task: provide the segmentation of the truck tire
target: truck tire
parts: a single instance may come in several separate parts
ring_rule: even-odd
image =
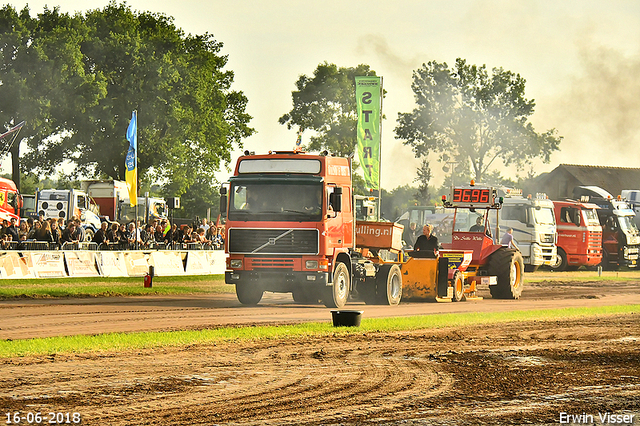
[[[93,239],[95,233],[93,229],[91,228],[87,228],[85,229],[84,240],[86,242],[91,242]]]
[[[377,304],[377,286],[376,277],[367,277],[364,283],[359,283],[357,288],[360,298],[365,304],[369,305],[373,305]]]
[[[342,308],[347,302],[350,289],[350,275],[347,266],[342,262],[338,262],[333,273],[333,285],[326,287],[323,298],[323,302],[327,308]]]
[[[563,249],[562,250],[559,246],[557,249],[557,253],[556,257],[552,263],[551,262],[550,268],[553,270],[559,271],[563,271],[567,270],[568,263],[567,260],[567,256]]]
[[[452,302],[458,302],[464,300],[464,279],[462,274],[460,271],[456,271],[452,279],[453,295]]]
[[[490,292],[493,298],[502,299],[518,299],[522,292],[524,271],[522,254],[519,251],[503,247],[492,254],[489,260],[488,271],[489,275],[497,276],[497,284],[490,286]]]
[[[257,305],[261,300],[263,296],[264,291],[260,286],[253,284],[245,284],[238,283],[236,286],[236,294],[238,299],[241,304],[246,305]]]
[[[402,275],[399,266],[394,264],[387,264],[380,267],[376,278],[376,303],[383,305],[389,305],[393,306],[399,304],[402,296]]]
[[[602,249],[602,259],[600,265],[602,268],[602,270],[609,271],[618,270],[620,266],[616,263],[611,262],[611,257],[606,249]]]
[[[316,290],[312,289],[307,289],[301,288],[303,289],[299,289],[293,290],[292,295],[294,302],[300,304],[317,304],[321,298],[317,294]]]

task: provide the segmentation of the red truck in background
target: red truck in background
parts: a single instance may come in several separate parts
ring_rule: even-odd
[[[550,265],[553,270],[563,270],[576,269],[581,266],[596,266],[600,264],[602,259],[602,230],[597,213],[598,205],[571,200],[553,201],[557,232],[557,253],[556,260]]]
[[[4,178],[0,178],[0,220],[15,218],[19,224],[20,220],[20,209],[22,206],[22,198],[17,189],[15,183],[11,180]]]

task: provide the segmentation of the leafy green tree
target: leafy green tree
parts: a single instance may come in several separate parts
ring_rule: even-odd
[[[519,169],[538,156],[547,164],[553,151],[558,150],[562,137],[557,136],[557,131],[553,129],[538,134],[527,119],[534,113],[535,102],[524,97],[525,80],[521,76],[495,67],[490,75],[485,66],[468,65],[465,60],[457,59],[454,67],[450,69],[446,63],[429,62],[414,72],[412,86],[417,106],[412,112],[399,114],[395,130],[396,138],[404,140],[405,144],[411,146],[419,158],[432,152],[449,155],[456,161],[472,170],[476,180],[481,181],[496,159],[501,159],[505,165],[516,165]]]
[[[255,130],[247,126],[251,117],[245,112],[247,99],[241,92],[231,90],[233,72],[223,70],[228,58],[219,54],[222,44],[209,35],[187,35],[173,24],[173,19],[161,14],[146,12],[133,12],[128,6],[112,1],[101,10],[90,10],[82,18],[87,30],[78,44],[85,73],[105,83],[105,94],[94,104],[82,104],[67,123],[68,132],[60,137],[28,142],[31,150],[24,158],[25,165],[40,172],[49,173],[64,160],[76,166],[72,176],[105,177],[124,180],[124,160],[128,144],[125,135],[133,109],[138,111],[138,174],[141,181],[150,180],[173,183],[178,197],[201,176],[212,178],[222,162],[228,163],[233,145],[241,146],[242,138],[250,136]]]
[[[317,66],[312,77],[301,75],[296,83],[297,90],[292,92],[293,109],[279,118],[279,123],[290,129],[295,128],[302,132],[309,130],[315,131],[306,147],[309,151],[319,151],[326,150],[340,156],[347,156],[354,153],[357,141],[356,131],[357,119],[355,91],[355,76],[373,76],[377,74],[367,65],[361,64],[356,67],[344,68],[326,62]]]
[[[19,12],[7,4],[0,11],[0,54],[2,61],[0,68],[0,125],[7,129],[23,121],[27,122],[20,132],[18,138],[10,149],[13,169],[12,178],[20,189],[20,165],[19,161],[21,142],[26,141],[32,150],[38,150],[46,140],[61,137],[70,130],[75,119],[85,114],[88,107],[96,105],[99,98],[105,95],[104,82],[100,75],[86,73],[79,45],[87,32],[81,17],[60,13],[58,8],[46,9],[35,18],[31,18],[28,6]],[[62,152],[51,152],[57,162],[62,163],[66,158],[61,156]],[[31,164],[25,171],[31,171]]]
[[[216,181],[200,175],[184,192],[180,198],[180,208],[174,212],[175,217],[189,218],[193,219],[197,217],[206,218],[209,212],[210,218],[215,221],[219,213],[219,186],[214,182]],[[171,184],[164,187],[163,196],[168,197],[172,197],[176,192],[176,188]]]

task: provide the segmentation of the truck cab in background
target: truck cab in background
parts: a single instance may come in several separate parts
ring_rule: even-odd
[[[549,266],[553,269],[560,270],[576,269],[581,266],[593,267],[599,265],[602,259],[602,228],[599,221],[597,212],[598,206],[594,204],[571,200],[553,201],[557,232],[557,255],[555,261]]]
[[[16,185],[13,181],[5,178],[0,178],[0,220],[9,220],[14,218],[20,221],[20,210],[22,207],[22,197],[18,192]]]
[[[377,197],[371,196],[354,195],[355,207],[355,212],[356,220],[365,221],[377,221]]]
[[[599,207],[597,212],[602,231],[602,260],[601,264],[604,269],[614,269],[620,266],[625,266],[629,268],[637,268],[640,245],[640,233],[635,222],[636,214],[629,203],[621,197],[614,198],[608,191],[596,186],[576,186],[573,191],[574,198],[595,204]]]
[[[640,229],[640,190],[621,190],[621,198],[625,200],[629,204],[631,208],[635,213],[634,221],[637,227]]]
[[[110,222],[126,223],[134,220],[137,211],[137,218],[144,223],[148,223],[154,219],[166,219],[168,210],[166,201],[162,198],[143,196],[145,197],[138,197],[137,208],[130,206],[128,189],[125,181],[111,180],[89,180],[82,182],[82,188],[95,202],[99,208],[99,214]]]
[[[29,218],[36,219],[38,216],[36,208],[36,194],[22,194],[22,207],[20,210],[20,214],[21,220],[25,220]]]
[[[39,216],[43,216],[44,219],[55,218],[61,221],[63,226],[66,226],[67,221],[73,217],[79,218],[85,231],[85,241],[90,241],[97,230],[100,229],[101,223],[98,206],[92,200],[90,196],[83,191],[74,189],[68,190],[47,189],[38,191],[36,195],[36,209]]]
[[[536,194],[535,198],[530,196],[526,198],[522,196],[522,191],[508,188],[500,188],[498,194],[503,197],[503,203],[500,212],[500,238],[509,228],[513,228],[513,235],[517,245],[521,252],[524,260],[525,271],[532,272],[542,265],[550,266],[555,260],[557,255],[556,238],[556,225],[553,202],[547,198],[545,194]]]

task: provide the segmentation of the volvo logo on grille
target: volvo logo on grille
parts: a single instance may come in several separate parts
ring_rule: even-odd
[[[276,238],[269,238],[268,243],[270,245],[275,245],[276,243]]]

